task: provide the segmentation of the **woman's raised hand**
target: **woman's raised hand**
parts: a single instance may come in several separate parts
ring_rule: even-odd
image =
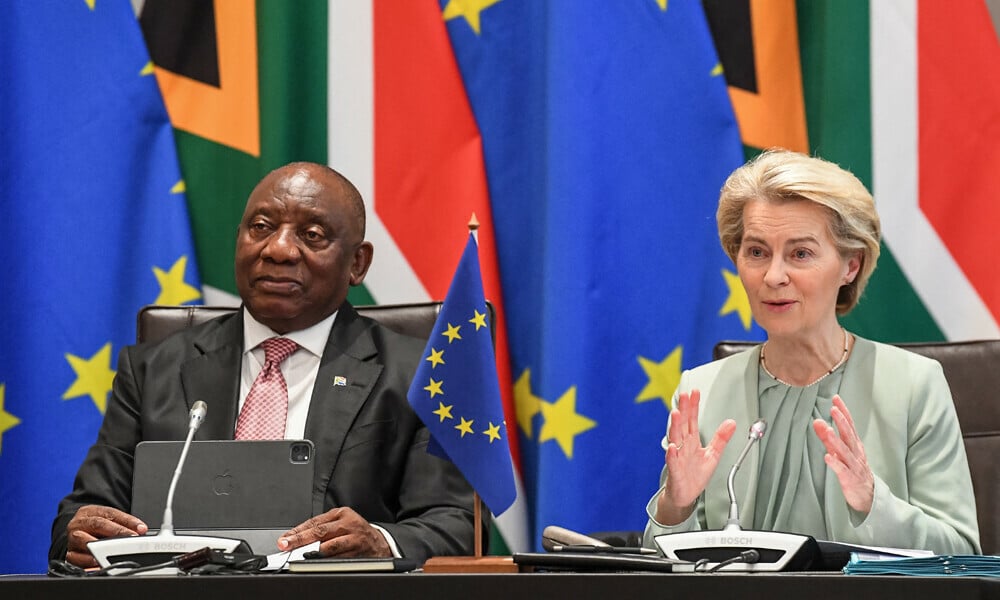
[[[730,418],[722,422],[707,446],[702,447],[698,426],[700,390],[693,390],[689,393],[680,393],[676,404],[670,415],[668,431],[668,446],[664,457],[668,473],[665,486],[657,500],[656,521],[663,525],[675,525],[687,519],[693,511],[698,498],[707,485],[718,464],[725,447],[735,432],[736,422]]]

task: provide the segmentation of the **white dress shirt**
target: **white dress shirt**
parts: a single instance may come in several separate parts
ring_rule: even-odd
[[[265,350],[260,344],[265,340],[274,337],[284,337],[297,343],[299,347],[281,363],[280,368],[288,388],[288,407],[284,439],[305,439],[305,427],[312,395],[320,364],[337,312],[309,328],[289,333],[282,336],[258,321],[245,308],[243,325],[244,341],[238,411],[241,411],[254,380],[265,365]],[[393,537],[381,526],[370,524],[386,539],[394,556],[399,559],[402,555]]]
[[[244,343],[241,373],[239,411],[241,411],[253,383],[265,363],[265,352],[261,344],[264,340],[274,337],[283,337],[296,342],[299,346],[280,366],[288,391],[288,408],[285,430],[285,439],[303,439],[310,402],[322,355],[336,317],[336,312],[320,322],[308,328],[281,336],[255,319],[248,311],[244,310]]]

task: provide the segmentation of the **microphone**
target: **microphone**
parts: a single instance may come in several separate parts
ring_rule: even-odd
[[[194,535],[174,535],[172,504],[175,490],[194,435],[207,415],[207,404],[200,400],[195,402],[189,412],[188,432],[171,481],[164,510],[162,524],[158,533],[151,535],[100,539],[88,543],[88,548],[103,569],[115,563],[127,561],[138,563],[141,567],[171,562],[174,557],[206,548],[231,553],[240,548],[249,553],[246,542],[240,539]],[[178,571],[176,565],[160,569],[143,571],[142,575],[174,574]]]
[[[747,442],[730,471],[727,481],[730,506],[727,522],[722,531],[695,531],[654,536],[654,543],[667,558],[697,563],[706,572],[726,571],[765,572],[809,569],[819,558],[819,547],[815,539],[810,536],[783,532],[743,530],[740,524],[738,506],[734,485],[735,475],[753,446],[762,438],[766,430],[766,421],[759,419],[750,426]]]
[[[760,440],[763,436],[766,430],[766,421],[762,419],[758,419],[750,427],[747,443],[731,469],[727,481],[727,486],[730,502],[730,511],[725,530],[741,529],[738,513],[738,508],[734,486],[734,480],[737,472],[754,443]]]
[[[173,515],[172,508],[174,493],[194,435],[206,416],[207,406],[204,401],[197,400],[190,410],[188,432],[181,454],[169,487],[160,530],[157,535],[173,535]]]
[[[561,527],[553,525],[544,527],[542,534],[542,543],[543,549],[549,552],[560,552],[598,554],[604,553],[611,554],[658,554],[656,550],[634,546],[614,546],[602,540]],[[613,539],[620,540],[624,544],[625,540],[619,536]]]
[[[611,548],[610,544],[598,539],[559,526],[549,525],[544,528],[542,534],[542,541],[543,549],[553,552],[555,547],[574,546],[588,546],[598,548]]]

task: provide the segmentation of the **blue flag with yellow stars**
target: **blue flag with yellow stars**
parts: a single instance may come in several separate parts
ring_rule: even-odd
[[[52,523],[59,500],[71,490],[75,474],[102,421],[120,349],[135,340],[136,311],[145,304],[183,304],[201,298],[182,181],[177,162],[173,135],[130,0],[12,1],[0,11],[0,177],[4,214],[0,222],[0,266],[4,292],[0,298],[0,536],[0,572],[45,572]]]
[[[425,349],[424,356],[408,391],[408,400],[431,434],[429,452],[452,461],[494,514],[500,515],[512,504],[516,495],[509,444],[498,380],[488,309],[484,296],[476,239],[471,233]]]
[[[753,325],[746,295],[717,238],[715,215],[720,188],[728,174],[743,162],[743,151],[722,71],[699,0],[481,0],[477,2],[441,0],[440,6],[482,140],[497,243],[510,346],[523,474],[536,547],[543,527],[553,524],[584,532],[643,529],[646,503],[656,490],[665,455],[660,445],[680,371],[710,361],[712,345],[723,339],[761,339],[762,331]]]

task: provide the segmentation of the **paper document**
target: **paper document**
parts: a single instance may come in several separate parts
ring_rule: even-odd
[[[281,571],[288,570],[288,562],[294,560],[302,560],[305,553],[319,550],[320,542],[316,541],[305,546],[288,551],[275,553],[268,555],[268,565],[260,570],[264,571]]]
[[[1000,556],[967,555],[933,555],[928,557],[866,560],[855,554],[843,570],[846,575],[882,575],[955,576],[1000,577]]]

